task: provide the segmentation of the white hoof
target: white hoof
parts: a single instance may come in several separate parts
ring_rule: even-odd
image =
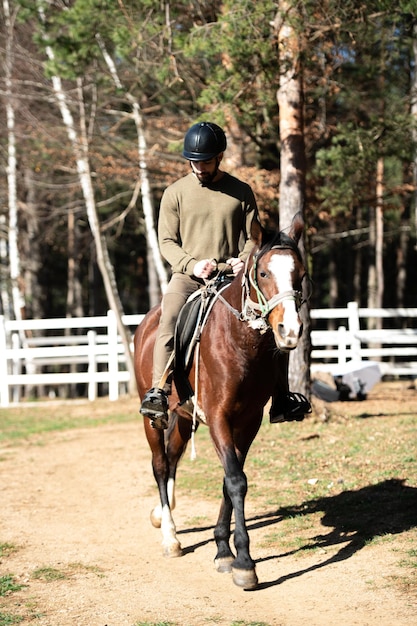
[[[258,579],[256,574],[255,569],[247,570],[232,568],[233,578],[233,582],[238,586],[242,588],[247,590],[251,590],[257,588],[258,584]]]
[[[166,545],[163,546],[163,553],[164,557],[171,558],[181,557],[183,554],[182,550],[181,545],[178,541],[177,543],[173,543]]]
[[[217,571],[221,573],[228,573],[232,572],[232,564],[235,558],[231,556],[229,557],[216,558],[214,561],[215,565]]]

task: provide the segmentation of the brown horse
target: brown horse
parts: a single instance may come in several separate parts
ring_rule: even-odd
[[[247,481],[243,468],[248,451],[261,425],[264,407],[274,391],[280,367],[286,370],[280,374],[286,376],[287,353],[296,347],[303,328],[298,312],[301,301],[302,280],[306,273],[298,247],[304,224],[299,213],[293,220],[288,233],[267,234],[255,223],[252,229],[253,249],[244,269],[222,292],[215,302],[202,330],[200,340],[189,375],[189,380],[194,389],[194,415],[207,424],[216,451],[224,469],[223,497],[214,533],[217,549],[215,560],[216,569],[221,572],[233,572],[233,583],[245,589],[254,589],[258,583],[254,562],[249,553],[249,538],[246,526],[244,509]],[[174,490],[177,466],[191,436],[193,428],[193,411],[180,404],[174,385],[169,404],[170,423],[167,431],[153,429],[149,419],[144,418],[145,431],[152,454],[153,473],[159,489],[160,503],[151,513],[152,524],[162,530],[164,555],[172,557],[182,555],[172,514],[175,504]],[[140,398],[151,386],[153,346],[160,312],[159,305],[147,314],[135,333],[135,367],[138,390]],[[232,513],[235,520],[234,543],[236,555],[231,551],[230,542]]]

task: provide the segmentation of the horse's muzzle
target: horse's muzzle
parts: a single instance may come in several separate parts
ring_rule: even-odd
[[[273,329],[275,341],[278,348],[282,351],[290,351],[296,348],[303,331],[303,326],[301,322],[299,326],[297,333],[297,329],[287,329],[284,323],[279,323],[277,329]]]

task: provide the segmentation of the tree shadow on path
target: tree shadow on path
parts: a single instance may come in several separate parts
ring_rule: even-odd
[[[248,521],[257,521],[248,528],[260,528],[290,517],[311,515],[323,511],[322,526],[333,528],[330,532],[316,536],[304,546],[296,550],[258,560],[260,562],[297,553],[303,550],[318,548],[324,549],[344,544],[336,554],[322,562],[271,581],[260,584],[258,589],[270,587],[307,573],[347,559],[360,550],[372,539],[388,534],[399,534],[417,526],[417,488],[405,486],[405,479],[390,479],[374,485],[370,485],[355,491],[346,491],[334,496],[325,497],[305,502],[299,506],[282,507],[265,518],[258,517]]]

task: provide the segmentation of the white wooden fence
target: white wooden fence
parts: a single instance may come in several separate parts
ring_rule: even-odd
[[[33,396],[51,396],[64,394],[68,397],[87,396],[89,400],[94,400],[100,391],[111,400],[116,400],[127,387],[129,376],[126,366],[123,345],[118,334],[115,316],[110,310],[106,316],[83,318],[69,318],[15,321],[9,321],[0,316],[0,406],[5,407]],[[350,302],[345,309],[312,309],[312,354],[311,371],[331,371],[337,365],[342,365],[349,361],[378,360],[383,375],[417,377],[417,309],[363,309]],[[122,321],[134,331],[144,315],[125,315]],[[384,329],[367,329],[369,319],[383,321]]]
[[[52,397],[63,392],[73,397],[80,394],[79,389],[75,391],[75,385],[85,385],[89,401],[97,397],[99,384],[104,386],[104,395],[108,395],[110,400],[116,400],[119,396],[122,385],[126,387],[129,380],[123,345],[117,329],[117,322],[113,312],[109,311],[107,316],[83,318],[64,318],[15,321],[0,316],[0,407],[6,407],[20,401],[25,390],[24,398],[30,397],[35,388],[38,395],[45,395]],[[143,318],[143,315],[125,315],[122,319],[123,323],[134,330]]]
[[[311,363],[312,371],[332,371],[332,365],[343,365],[350,361],[361,362],[369,360],[378,361],[382,375],[417,377],[417,308],[359,308],[356,302],[349,302],[346,308],[328,309],[315,309],[311,311],[312,325],[311,340],[312,344]],[[318,330],[319,320],[325,320],[326,329]],[[331,324],[333,329],[329,330]]]

